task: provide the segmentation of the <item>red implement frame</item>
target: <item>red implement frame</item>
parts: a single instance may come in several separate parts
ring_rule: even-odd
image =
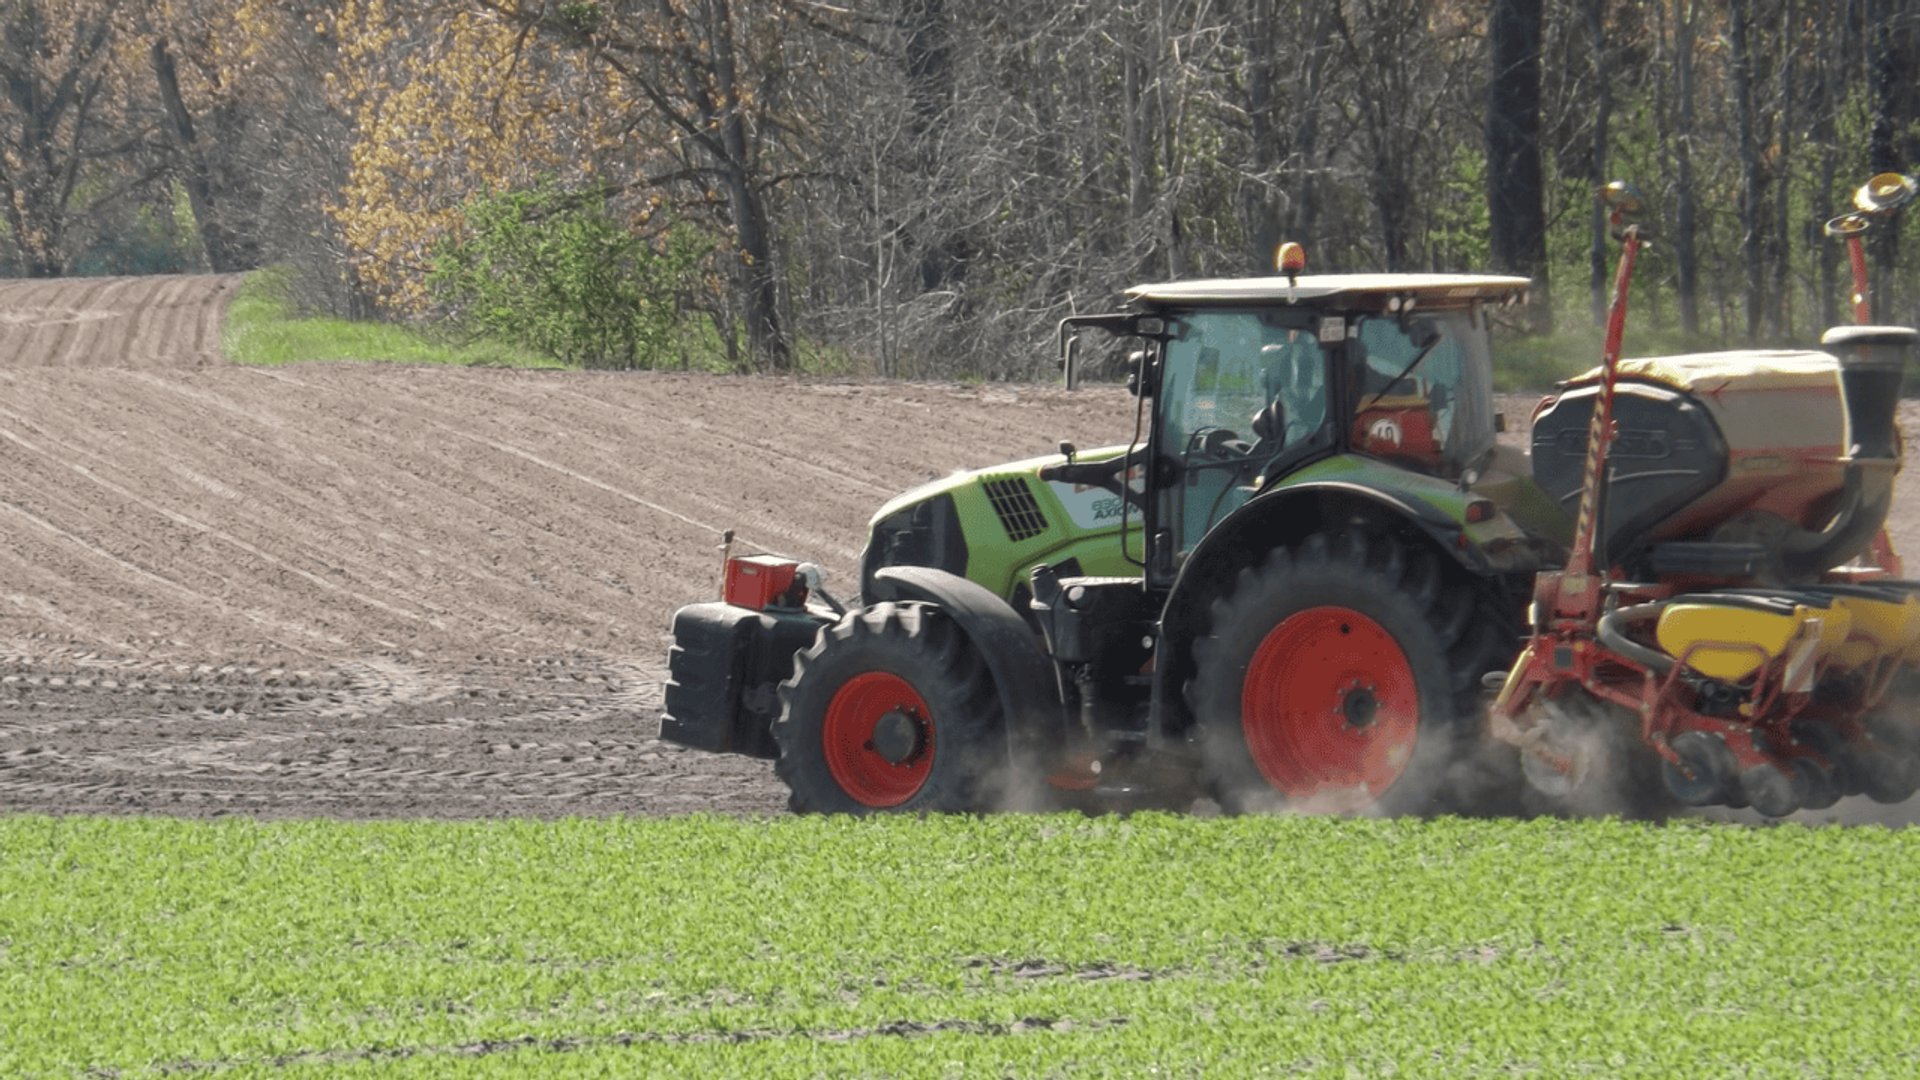
[[[1846,236],[1853,289],[1851,296],[1852,307],[1855,320],[1857,325],[1870,325],[1872,321],[1870,289],[1863,232],[1856,232]]]
[[[1613,411],[1630,281],[1641,242],[1639,227],[1628,224],[1620,234],[1623,245],[1607,325],[1600,386],[1588,432],[1588,447],[1569,563],[1563,571],[1538,574],[1534,600],[1535,634],[1507,679],[1492,710],[1492,732],[1501,739],[1528,748],[1538,741],[1539,730],[1525,731],[1515,722],[1537,693],[1557,683],[1578,682],[1600,696],[1617,701],[1647,716],[1638,701],[1654,689],[1649,679],[1640,695],[1625,694],[1613,689],[1596,668],[1604,659],[1614,659],[1598,648],[1594,637],[1603,606],[1608,575],[1600,528],[1608,455],[1615,436]]]
[[[1627,225],[1622,235],[1623,245],[1608,318],[1602,364],[1603,374],[1589,429],[1587,454],[1571,552],[1567,567],[1558,575],[1551,614],[1555,622],[1575,621],[1589,628],[1599,617],[1607,570],[1600,532],[1608,457],[1616,432],[1613,415],[1620,351],[1627,309],[1628,290],[1641,241],[1638,225]]]
[[[1813,641],[1799,636],[1780,655],[1765,658],[1735,711],[1711,707],[1682,684],[1682,673],[1689,669],[1692,649],[1661,671],[1605,645],[1598,630],[1611,598],[1623,605],[1664,601],[1682,591],[1678,584],[1616,585],[1611,580],[1602,531],[1610,452],[1615,438],[1614,408],[1629,287],[1641,240],[1639,227],[1629,224],[1617,233],[1623,243],[1608,320],[1601,377],[1590,426],[1580,501],[1567,568],[1537,575],[1534,598],[1534,633],[1505,682],[1491,712],[1492,734],[1563,769],[1572,767],[1549,743],[1545,725],[1519,722],[1538,703],[1552,710],[1564,691],[1577,687],[1587,695],[1637,716],[1640,739],[1668,762],[1687,768],[1669,741],[1686,730],[1719,734],[1743,769],[1765,762],[1784,767],[1792,758],[1816,755],[1793,740],[1790,726],[1798,719],[1820,720],[1849,740],[1860,735],[1858,717],[1886,694],[1895,664],[1867,672],[1858,701],[1814,702]],[[1869,223],[1863,215],[1850,215],[1851,220],[1836,219],[1830,234],[1848,239],[1853,278],[1855,319],[1866,325],[1872,316],[1862,235]],[[1898,565],[1890,549],[1876,549],[1881,566]]]

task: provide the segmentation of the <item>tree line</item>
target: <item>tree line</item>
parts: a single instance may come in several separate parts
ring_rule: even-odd
[[[1845,316],[1844,252],[1820,232],[1870,172],[1911,169],[1920,149],[1920,4],[1913,0],[1119,0],[1039,6],[1005,0],[8,0],[0,8],[0,272],[26,276],[287,265],[308,309],[371,317],[524,327],[516,302],[580,311],[651,310],[653,322],[575,340],[566,317],[535,320],[576,361],[634,367],[686,362],[656,334],[659,311],[699,324],[732,368],[777,371],[819,366],[913,376],[1028,377],[1044,369],[1058,318],[1114,304],[1122,287],[1147,279],[1268,272],[1278,242],[1301,239],[1316,270],[1498,270],[1530,274],[1541,283],[1532,330],[1597,321],[1612,255],[1594,190],[1616,176],[1636,182],[1653,204],[1659,237],[1640,300],[1657,326],[1727,344],[1803,337]],[[1900,260],[1897,222],[1874,233],[1883,318],[1914,322],[1920,289]]]

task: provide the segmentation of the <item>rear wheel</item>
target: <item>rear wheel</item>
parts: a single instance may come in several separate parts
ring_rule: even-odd
[[[1356,533],[1334,538],[1316,535],[1294,548],[1275,550],[1261,565],[1242,571],[1231,594],[1214,604],[1211,634],[1196,645],[1196,674],[1187,692],[1200,728],[1209,786],[1225,808],[1234,812],[1285,807],[1337,811],[1421,812],[1441,809],[1449,775],[1473,740],[1480,675],[1500,665],[1501,618],[1427,553],[1384,535]]]
[[[990,676],[973,645],[951,620],[929,605],[886,603],[852,611],[823,631],[813,646],[797,654],[793,676],[781,685],[782,712],[772,728],[779,751],[775,771],[790,788],[790,806],[795,812],[864,813],[888,810],[954,812],[985,810],[1001,779],[1006,756],[1002,711]]]

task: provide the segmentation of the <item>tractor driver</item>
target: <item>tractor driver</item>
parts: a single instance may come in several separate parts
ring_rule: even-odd
[[[1278,403],[1284,411],[1285,429],[1280,440],[1281,445],[1291,445],[1320,427],[1326,421],[1327,391],[1323,354],[1314,334],[1309,331],[1289,330],[1285,341],[1266,344],[1261,349],[1262,377],[1267,400]]]

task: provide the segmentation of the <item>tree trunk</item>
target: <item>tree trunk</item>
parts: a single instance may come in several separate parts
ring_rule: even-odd
[[[719,2],[710,13],[707,33],[712,54],[712,74],[722,107],[719,113],[721,153],[719,164],[727,191],[729,210],[741,261],[742,303],[750,349],[756,361],[777,372],[792,370],[792,354],[781,314],[779,282],[775,265],[770,213],[765,192],[755,181],[755,155],[740,102],[739,73],[737,69],[731,5]]]
[[[1151,197],[1151,171],[1157,156],[1148,142],[1154,126],[1145,115],[1148,107],[1147,74],[1155,66],[1141,55],[1142,48],[1137,38],[1130,34],[1121,47],[1123,109],[1123,129],[1126,146],[1127,218],[1130,226],[1137,226],[1147,216]]]
[[[181,176],[210,268],[219,274],[253,269],[257,264],[257,250],[235,236],[227,226],[222,207],[211,180],[204,147],[200,144],[193,119],[185,104],[180,88],[176,66],[165,37],[156,37],[149,50],[149,60],[168,121],[166,128],[182,166]]]
[[[1243,207],[1251,250],[1251,269],[1257,273],[1273,273],[1276,250],[1283,239],[1279,200],[1273,192],[1279,185],[1280,169],[1289,151],[1279,126],[1280,102],[1276,87],[1278,42],[1276,0],[1250,0],[1241,32],[1246,42],[1244,68],[1245,106],[1248,117],[1253,180],[1246,186]]]
[[[66,271],[65,243],[70,209],[83,164],[98,134],[94,127],[94,107],[107,76],[106,65],[114,24],[110,5],[75,16],[57,62],[51,54],[59,47],[49,38],[48,11],[33,3],[15,3],[0,14],[0,193],[14,244],[20,251],[23,272],[30,277],[58,277]]]
[[[1688,334],[1697,334],[1700,330],[1696,236],[1697,213],[1692,160],[1692,147],[1695,107],[1694,55],[1697,12],[1694,0],[1677,0],[1675,61],[1677,108],[1675,159],[1676,163],[1676,211],[1674,236],[1677,298],[1682,330]]]
[[[753,356],[771,370],[782,372],[792,369],[792,355],[780,312],[778,280],[774,264],[767,209],[763,193],[755,188],[744,170],[733,168],[724,170],[729,202],[738,245],[744,286],[742,297],[749,344]],[[727,141],[744,149],[745,133],[734,131],[741,125],[737,116],[727,122]]]
[[[953,25],[945,0],[901,0],[899,24],[904,40],[903,60],[911,109],[912,167],[919,181],[931,187],[937,186],[948,149],[946,143],[955,86]],[[966,239],[936,218],[908,240],[918,247],[918,274],[923,291],[935,291],[956,286],[965,279],[972,250]]]
[[[1597,193],[1608,183],[1609,127],[1613,103],[1605,19],[1605,0],[1584,0],[1583,12],[1591,53],[1591,65],[1595,81],[1593,127],[1591,143],[1589,180],[1595,194],[1589,221],[1589,281],[1591,314],[1595,325],[1605,325],[1610,299],[1608,263],[1609,216]]]
[[[1735,110],[1737,149],[1741,164],[1742,188],[1739,211],[1744,269],[1746,338],[1750,343],[1758,337],[1763,304],[1764,269],[1759,217],[1764,195],[1764,182],[1760,166],[1754,110],[1751,11],[1752,0],[1730,0],[1730,61]]]
[[[1891,31],[1896,5],[1892,0],[1870,1],[1864,5],[1869,16],[1869,83],[1871,107],[1869,154],[1872,173],[1902,170],[1896,146],[1898,122],[1898,73]],[[1871,290],[1873,317],[1878,321],[1890,319],[1893,308],[1892,286],[1898,255],[1898,229],[1905,214],[1901,212],[1881,221],[1867,236],[1873,249]]]
[[[1311,50],[1305,61],[1305,99],[1298,103],[1293,145],[1294,155],[1299,163],[1294,188],[1297,193],[1289,216],[1292,228],[1305,243],[1318,240],[1320,127],[1329,64],[1333,61],[1335,24],[1321,4],[1308,4],[1308,15],[1314,26]]]
[[[1148,55],[1157,74],[1152,87],[1156,118],[1159,124],[1160,178],[1165,226],[1165,274],[1171,280],[1187,275],[1185,243],[1180,210],[1181,171],[1183,163],[1179,125],[1184,94],[1169,92],[1169,74],[1182,74],[1171,41],[1173,32],[1172,15],[1167,0],[1156,0]]]
[[[1795,106],[1795,34],[1797,6],[1794,0],[1783,0],[1780,25],[1780,98],[1778,139],[1779,153],[1774,169],[1774,207],[1769,258],[1771,274],[1767,320],[1769,333],[1777,339],[1791,335],[1792,309],[1788,297],[1788,273],[1791,248],[1790,203]]]
[[[1485,128],[1491,254],[1495,269],[1523,274],[1535,279],[1537,292],[1529,314],[1535,331],[1550,331],[1553,311],[1546,295],[1548,284],[1545,237],[1544,188],[1540,151],[1540,73],[1543,12],[1541,0],[1494,0],[1488,31],[1491,60],[1491,72]]]
[[[1840,210],[1835,191],[1838,163],[1836,113],[1843,96],[1842,65],[1836,50],[1843,47],[1828,40],[1816,53],[1819,74],[1817,111],[1812,136],[1820,146],[1819,194],[1816,214],[1835,215]],[[1835,326],[1840,319],[1838,274],[1840,245],[1822,234],[1812,242],[1817,254],[1818,307],[1821,327]],[[1823,0],[1820,25],[1836,36],[1841,35],[1844,1]]]

